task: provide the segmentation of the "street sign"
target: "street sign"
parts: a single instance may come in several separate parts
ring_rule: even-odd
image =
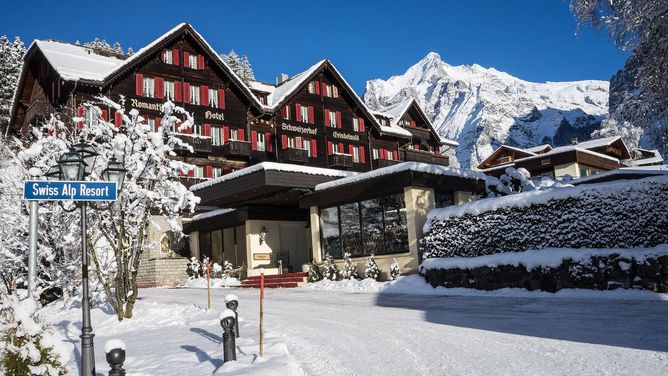
[[[77,181],[37,181],[29,180],[24,182],[24,200],[36,200],[61,201],[69,200],[80,201],[116,201],[117,197],[117,182],[99,182]]]

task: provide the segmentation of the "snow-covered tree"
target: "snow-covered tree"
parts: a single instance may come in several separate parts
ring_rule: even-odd
[[[330,254],[326,254],[325,259],[323,265],[321,269],[323,279],[324,278],[333,281],[338,280],[339,274],[336,264],[334,260]]]
[[[396,280],[400,274],[400,268],[396,258],[395,258],[391,264],[390,267],[389,276],[390,280]]]
[[[248,58],[245,54],[241,59],[240,66],[240,76],[244,82],[247,82],[255,79],[254,73]]]
[[[232,70],[236,73],[240,72],[241,60],[238,54],[232,49],[228,54],[220,54],[223,59]]]
[[[308,282],[313,283],[313,282],[317,282],[323,279],[323,274],[321,268],[314,262],[313,262],[309,264],[308,278]]]
[[[15,91],[17,87],[22,64],[22,58],[25,53],[25,46],[19,37],[16,37],[13,43],[4,35],[0,37],[0,130],[4,132],[10,121],[10,112]]]
[[[201,278],[204,274],[205,273],[203,264],[195,257],[191,257],[189,262],[187,265],[186,274],[191,278]]]
[[[245,82],[247,82],[255,79],[253,70],[250,63],[248,58],[246,55],[240,56],[232,49],[228,54],[221,54],[221,56],[230,68]]]
[[[352,261],[350,253],[346,252],[345,251],[343,261],[343,265],[339,273],[342,279],[346,280],[347,279],[359,279],[359,275],[356,267]]]
[[[370,278],[375,280],[379,280],[378,279],[380,275],[380,271],[376,262],[373,254],[371,254],[368,258],[365,268],[365,278]]]

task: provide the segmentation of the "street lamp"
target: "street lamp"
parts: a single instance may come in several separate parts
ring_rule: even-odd
[[[86,210],[87,206],[86,201],[81,201],[78,205],[81,211],[81,238],[82,260],[82,320],[81,349],[81,374],[85,376],[95,376],[94,340],[94,336],[90,318],[90,309],[88,275],[88,257],[86,236],[87,230]],[[95,164],[98,154],[94,147],[83,142],[73,145],[71,150],[63,154],[55,166],[51,166],[45,174],[49,180],[81,181],[90,175]],[[113,155],[102,175],[102,179],[117,182],[117,190],[120,190],[127,171],[121,162],[117,161]]]

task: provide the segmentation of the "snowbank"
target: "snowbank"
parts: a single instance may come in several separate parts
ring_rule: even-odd
[[[226,277],[222,278],[211,278],[211,288],[217,288],[232,287],[241,285],[241,282],[237,278]],[[192,278],[187,280],[186,280],[182,287],[189,288],[207,288],[207,278]]]

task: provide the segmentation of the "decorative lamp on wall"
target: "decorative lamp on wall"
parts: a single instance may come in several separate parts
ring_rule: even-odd
[[[259,234],[259,244],[261,245],[266,241],[266,237],[268,233],[268,232],[264,226],[263,226]]]

